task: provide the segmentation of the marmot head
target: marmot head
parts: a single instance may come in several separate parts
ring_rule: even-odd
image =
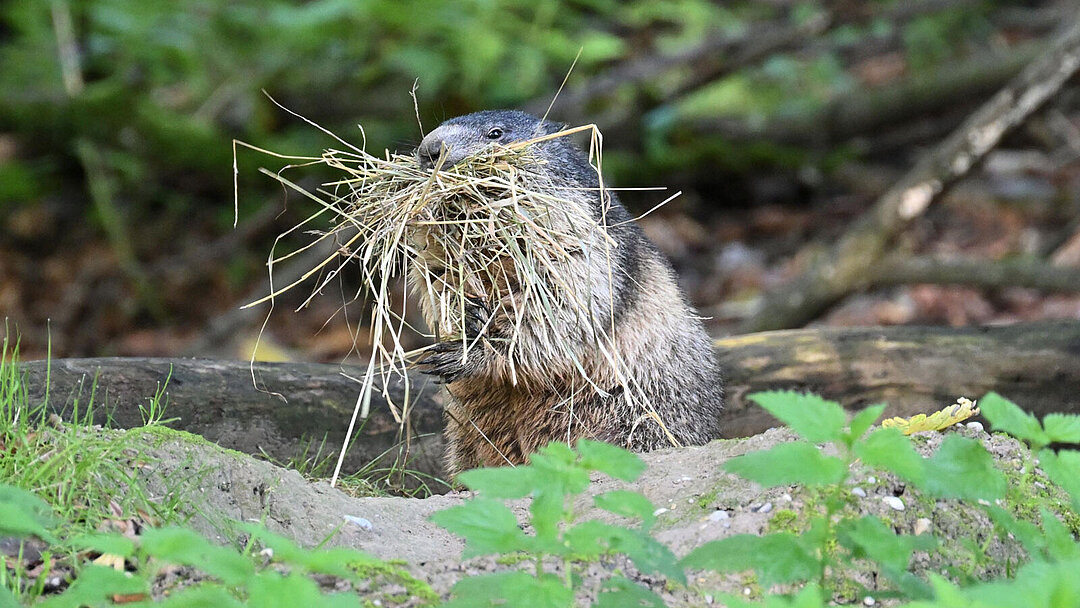
[[[562,124],[546,121],[524,112],[513,110],[488,110],[457,117],[446,121],[426,135],[416,150],[417,159],[423,169],[431,169],[446,149],[443,167],[450,167],[492,145],[505,145],[555,133],[564,128]]]

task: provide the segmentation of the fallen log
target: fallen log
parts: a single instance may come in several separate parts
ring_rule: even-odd
[[[777,424],[772,418],[745,398],[755,391],[785,389],[813,391],[854,409],[876,402],[888,402],[887,415],[911,415],[943,408],[960,396],[977,398],[989,391],[999,392],[1039,416],[1056,411],[1080,412],[1080,322],[1060,321],[996,327],[943,328],[939,327],[833,328],[776,331],[719,339],[715,347],[725,375],[727,402],[722,414],[725,437],[751,436]],[[362,369],[311,363],[256,363],[187,359],[101,358],[21,362],[30,403],[47,402],[51,411],[70,417],[75,405],[84,412],[93,390],[97,422],[126,428],[143,424],[145,407],[158,391],[168,400],[164,417],[177,419],[171,426],[196,433],[224,446],[252,454],[263,454],[284,461],[298,454],[306,441],[326,441],[326,450],[334,453],[341,444],[360,386],[344,374],[359,378]],[[357,433],[346,461],[346,472],[372,464],[381,466],[405,456],[402,437],[408,436],[408,465],[413,471],[441,475],[443,401],[437,386],[419,373],[412,377],[413,404],[408,428],[404,432],[379,395],[373,395],[371,415]],[[402,386],[392,386],[389,393],[398,404],[403,399]]]

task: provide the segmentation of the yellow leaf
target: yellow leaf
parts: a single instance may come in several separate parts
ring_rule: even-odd
[[[251,358],[256,361],[265,362],[287,362],[293,360],[289,351],[268,336],[248,336],[243,339],[239,347],[239,354],[244,358]]]
[[[122,572],[125,570],[125,559],[121,556],[105,553],[91,561],[96,565],[109,567]]]
[[[939,431],[980,414],[975,402],[961,396],[954,405],[936,412],[928,416],[924,414],[919,414],[909,418],[896,417],[885,420],[881,423],[882,427],[891,428],[896,428],[906,435],[924,431]]]

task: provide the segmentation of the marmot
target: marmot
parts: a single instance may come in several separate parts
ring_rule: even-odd
[[[494,338],[513,324],[487,318],[491,309],[481,298],[466,306],[465,335],[480,338],[484,348],[474,348],[463,362],[461,339],[439,342],[422,362],[425,372],[441,377],[450,396],[447,408],[447,470],[452,474],[474,467],[524,463],[530,454],[553,440],[572,441],[584,436],[643,451],[676,444],[701,445],[719,436],[719,417],[723,396],[719,370],[707,333],[678,288],[673,269],[609,189],[601,196],[599,175],[583,151],[565,135],[530,145],[531,153],[544,162],[528,168],[544,177],[541,187],[558,189],[557,197],[579,205],[606,234],[573,247],[573,267],[563,268],[565,279],[585,288],[593,310],[588,324],[571,319],[561,328],[520,327],[513,379],[507,372],[505,343]],[[415,152],[422,169],[431,170],[441,157],[441,168],[448,168],[492,145],[506,145],[560,132],[566,127],[519,111],[499,110],[478,112],[448,120],[426,135]],[[617,352],[624,373],[614,373],[609,360],[596,345],[599,336]],[[576,361],[558,361],[567,348],[576,355]],[[597,252],[601,238],[609,239],[601,255]],[[592,386],[586,387],[581,370],[587,370]],[[429,321],[437,317],[432,310],[422,310]]]

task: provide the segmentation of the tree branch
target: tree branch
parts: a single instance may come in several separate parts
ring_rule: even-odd
[[[946,188],[965,175],[999,143],[1003,135],[1026,120],[1080,69],[1080,21],[1076,21],[1052,45],[1048,51],[1021,72],[1014,80],[980,108],[956,131],[942,142],[884,195],[842,236],[832,250],[799,277],[766,297],[760,310],[743,324],[741,331],[748,332],[802,326],[874,276],[874,267],[879,264],[893,238],[924,212]]]
[[[868,282],[875,286],[916,284],[941,284],[964,285],[985,288],[1021,287],[1050,292],[1075,293],[1080,292],[1080,269],[1075,268],[1054,266],[1042,261],[1026,260],[987,261],[983,260],[946,260],[929,257],[910,257],[892,256],[885,259],[873,270],[874,275]]]

